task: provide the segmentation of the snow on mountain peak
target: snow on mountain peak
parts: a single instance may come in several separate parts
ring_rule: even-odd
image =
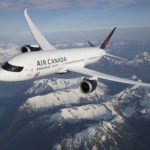
[[[144,51],[145,52],[142,52],[136,55],[134,59],[135,60],[129,61],[128,60],[127,64],[132,65],[137,65],[145,63],[150,63],[150,54],[148,52]]]
[[[25,92],[28,93],[33,93],[40,92],[44,90],[48,87],[49,89],[53,89],[53,91],[51,91],[48,94],[39,96],[35,96],[28,99],[27,100],[24,105],[19,108],[22,109],[27,109],[25,108],[35,111],[41,110],[45,109],[44,110],[54,107],[63,105],[78,104],[82,102],[87,103],[85,102],[90,102],[90,101],[102,99],[107,91],[108,90],[106,86],[99,82],[98,81],[98,86],[95,91],[87,95],[82,93],[79,88],[79,80],[80,82],[81,78],[74,78],[72,79],[58,79],[46,80],[42,80],[36,81],[34,85],[30,89]],[[39,86],[40,84],[41,86],[41,87]]]
[[[36,94],[40,94],[45,91],[49,91],[51,92],[56,90],[59,91],[64,90],[70,88],[77,87],[75,86],[79,85],[79,83],[81,79],[81,78],[64,79],[60,79],[55,78],[51,79],[43,79],[34,81],[33,86],[28,89],[25,93],[27,95]]]
[[[74,149],[78,149],[81,147],[84,149],[88,149],[97,150],[100,148],[96,146],[99,144],[102,145],[103,149],[107,149],[106,141],[110,138],[113,144],[110,143],[109,147],[114,146],[114,149],[118,149],[117,139],[121,137],[119,130],[121,131],[124,125],[119,121],[121,120],[117,120],[117,117],[115,117],[111,120],[107,121],[102,121],[98,123],[76,133],[72,136],[69,136],[61,140],[60,142],[53,146],[53,150],[58,150],[62,148],[62,147],[66,149],[67,150]],[[116,134],[116,136],[113,135]],[[97,141],[96,143],[94,142]]]
[[[126,89],[115,96],[114,99],[119,102],[119,104],[122,108],[122,112],[124,116],[128,117],[132,117],[133,115],[137,115],[141,117],[150,118],[150,88],[146,87],[132,86],[134,87],[128,88]]]
[[[64,108],[62,109],[58,112],[52,115],[47,115],[41,118],[41,120],[46,120],[45,123],[48,124],[49,124],[56,121],[64,120],[68,122],[77,122],[81,120],[99,120],[97,121],[104,120],[108,120],[112,118],[113,116],[112,112],[104,105],[100,104],[87,104],[89,105],[77,106],[79,107]]]

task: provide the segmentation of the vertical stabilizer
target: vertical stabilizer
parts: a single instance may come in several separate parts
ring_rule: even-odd
[[[109,41],[111,37],[116,29],[116,27],[115,27],[108,36],[105,40],[100,47],[101,49],[105,49],[105,48]]]

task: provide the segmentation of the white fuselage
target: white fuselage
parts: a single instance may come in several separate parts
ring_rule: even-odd
[[[101,49],[97,48],[79,48],[75,49],[72,49],[52,51],[46,51],[30,52],[21,54],[14,57],[8,61],[9,64],[16,67],[23,67],[23,69],[22,70],[17,72],[7,69],[7,67],[3,69],[3,66],[0,70],[0,80],[3,81],[20,81],[32,79],[38,77],[47,75],[55,73],[66,73],[69,68],[76,67],[81,67],[90,64],[94,63],[100,59],[104,54],[105,56],[105,51]]]

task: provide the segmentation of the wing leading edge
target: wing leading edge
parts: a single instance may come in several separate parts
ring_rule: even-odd
[[[150,84],[136,81],[131,80],[123,78],[122,78],[115,76],[110,75],[103,73],[95,71],[90,69],[84,68],[71,68],[67,70],[70,71],[82,74],[88,75],[94,77],[108,80],[118,82],[130,84],[142,86],[146,86],[150,87]]]
[[[37,42],[40,46],[42,49],[43,50],[55,50],[55,47],[50,44],[40,32],[32,21],[30,17],[28,16],[27,9],[25,9],[24,14],[25,18],[30,29],[33,35]]]

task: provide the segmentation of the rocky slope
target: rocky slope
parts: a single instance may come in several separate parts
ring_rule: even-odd
[[[43,91],[44,88],[44,90],[48,89],[52,89],[50,90],[53,91],[45,95],[41,95],[32,97],[27,100],[24,105],[20,107],[20,111],[21,109],[28,110],[32,110],[36,111],[41,110],[46,110],[57,106],[58,107],[62,105],[77,105],[81,103],[89,103],[95,101],[99,101],[99,99],[103,99],[108,90],[108,89],[106,86],[99,82],[98,85],[97,89],[92,93],[88,95],[82,94],[79,88],[79,82],[80,82],[82,78],[74,78],[72,79],[59,79],[45,80],[41,80],[34,82],[34,85],[25,92],[26,94],[29,93],[38,93]],[[94,96],[94,100],[93,98]]]
[[[141,150],[147,150],[150,146],[149,142],[150,136],[150,88],[127,85],[119,93],[110,95],[112,90],[119,91],[121,86],[117,82],[115,88],[108,86],[108,82],[104,83],[98,82],[98,86],[96,90],[90,94],[86,95],[81,93],[79,88],[79,84],[82,78],[74,78],[70,77],[70,79],[59,79],[55,78],[51,79],[42,79],[30,82],[30,86],[27,90],[24,83],[20,84],[18,89],[14,88],[18,91],[16,98],[10,94],[3,99],[5,94],[2,94],[0,110],[0,149],[3,150],[42,150],[40,149],[49,150],[49,149],[56,150],[103,150],[134,150],[132,149]],[[109,71],[113,74],[123,72],[129,78],[131,74],[138,72],[140,66],[140,75],[149,72],[149,53],[144,52],[137,55],[133,61],[125,62],[121,62],[108,59],[103,60],[94,66],[89,66],[100,71],[101,68],[105,72]],[[143,80],[149,79],[149,73],[146,77],[142,75]],[[25,91],[20,92],[21,86],[25,86]],[[137,80],[140,77],[138,73],[138,77],[133,75],[133,79]],[[97,67],[99,65],[102,67]]]
[[[28,123],[21,129],[23,133],[32,127],[31,135],[36,133],[34,132],[40,129],[42,133],[47,138],[49,142],[46,142],[46,145],[50,145],[51,149],[56,150],[65,149],[105,149],[131,149],[134,147],[135,133],[136,132],[129,120],[136,118],[149,120],[150,114],[149,112],[150,108],[150,88],[141,87],[135,86],[130,86],[119,93],[113,96],[107,96],[108,86],[99,83],[96,91],[88,95],[82,94],[78,88],[79,87],[72,87],[73,82],[77,83],[82,79],[78,78],[74,78],[72,79],[62,79],[46,80],[41,80],[34,82],[34,85],[26,91],[31,91],[30,93],[37,91],[43,91],[36,85],[43,83],[47,83],[42,85],[42,89],[49,87],[51,90],[50,94],[35,96],[29,99],[19,108],[19,112],[27,112],[28,115],[32,115],[35,111],[37,115],[31,119],[29,119]],[[60,89],[63,87],[68,87],[64,91]],[[51,137],[55,134],[55,138]],[[125,145],[127,141],[129,144]],[[40,139],[38,136],[35,138]],[[57,86],[61,83],[61,86]]]

